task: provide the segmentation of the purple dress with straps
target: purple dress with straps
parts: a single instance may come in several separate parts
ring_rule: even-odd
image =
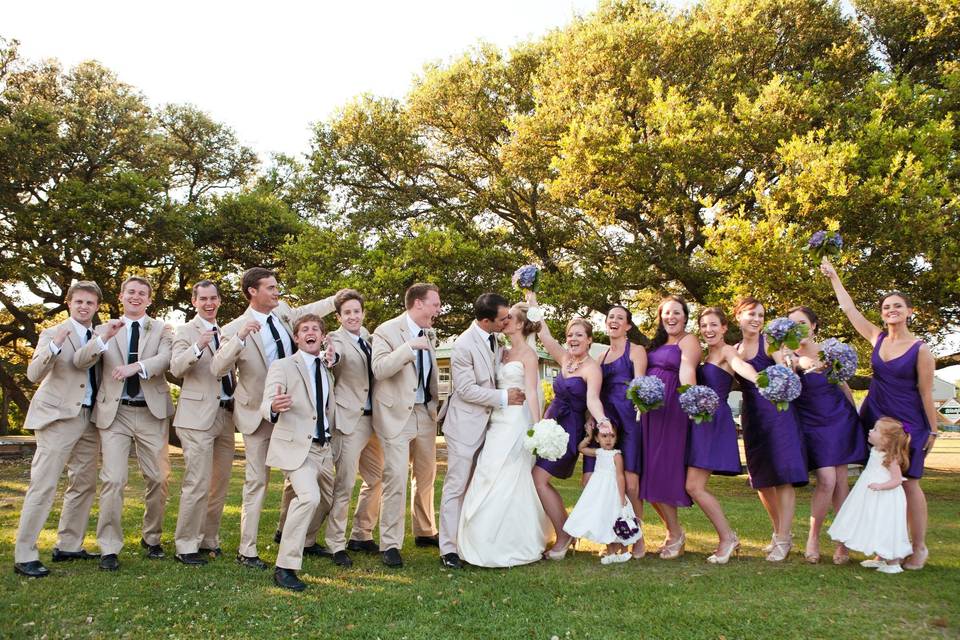
[[[686,453],[690,419],[680,406],[678,393],[681,350],[678,344],[665,344],[648,353],[648,366],[647,375],[659,377],[665,384],[665,404],[658,409],[646,412],[641,417],[642,447],[642,474],[640,480],[640,499],[652,502],[680,506],[692,506],[692,500],[685,490],[686,472]]]
[[[847,398],[840,386],[829,382],[826,375],[817,371],[800,374],[802,386],[801,395],[794,401],[798,414],[810,470],[856,463],[865,463],[868,456],[867,443],[855,407]]]
[[[641,453],[641,427],[636,418],[636,408],[626,396],[627,386],[634,376],[634,368],[630,355],[631,343],[627,341],[625,350],[621,357],[611,362],[602,361],[601,366],[603,380],[600,395],[605,414],[616,426],[618,433],[617,447],[621,452],[625,471],[639,474],[642,468]],[[584,456],[583,465],[583,473],[592,473],[596,463],[596,456]]]
[[[808,485],[809,479],[806,454],[796,409],[793,402],[786,411],[778,411],[775,405],[762,396],[754,383],[738,375],[743,397],[741,419],[746,459],[751,485],[755,489],[791,484],[796,487]],[[760,334],[757,355],[747,361],[758,373],[776,363],[766,352],[764,336]]]
[[[873,376],[867,396],[862,405],[860,415],[863,428],[869,431],[880,417],[891,417],[903,422],[910,436],[910,465],[905,474],[908,478],[921,479],[926,454],[924,448],[931,432],[918,387],[917,363],[919,350],[923,342],[918,340],[901,356],[884,362],[879,354],[881,344],[888,334],[884,331],[880,334],[872,352],[871,361]]]
[[[556,461],[552,461],[537,457],[535,465],[545,470],[555,477],[563,479],[568,478],[572,475],[579,455],[578,446],[585,434],[585,421],[587,386],[586,381],[581,377],[566,378],[560,373],[553,380],[554,397],[543,418],[555,419],[569,435],[566,453]]]
[[[727,401],[734,377],[724,369],[712,363],[706,362],[698,367],[697,376],[698,384],[709,386],[716,392],[720,400],[720,405],[711,420],[691,425],[687,456],[687,466],[709,470],[718,475],[739,475],[742,471],[739,453],[736,428],[731,409]]]

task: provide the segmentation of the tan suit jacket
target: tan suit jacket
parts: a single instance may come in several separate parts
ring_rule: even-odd
[[[384,438],[393,438],[400,434],[413,412],[418,385],[415,353],[406,343],[411,337],[405,313],[383,323],[375,329],[372,350],[372,366],[376,383],[374,388],[372,421],[375,431]],[[438,397],[437,361],[434,347],[431,342],[429,352],[431,364],[428,386],[432,397],[426,408],[432,419],[436,420]]]
[[[266,326],[258,332],[249,334],[242,342],[237,334],[246,323],[256,319],[249,307],[243,314],[222,328],[223,341],[221,347],[213,359],[212,372],[218,378],[232,371],[236,379],[234,419],[237,429],[243,434],[252,434],[261,424],[260,408],[268,366],[266,352],[263,345],[263,334],[270,331]],[[292,309],[282,301],[272,313],[277,316],[292,338],[295,321],[302,315],[310,313],[323,317],[334,311],[333,295],[322,300]]]
[[[46,329],[41,333],[37,346],[27,370],[27,378],[34,383],[40,383],[39,387],[31,400],[24,424],[25,428],[31,430],[41,429],[58,420],[73,418],[79,415],[89,382],[87,367],[80,367],[74,364],[74,356],[81,347],[73,323],[68,319],[64,322]],[[50,350],[50,345],[59,330],[64,327],[71,330],[58,355],[54,355]],[[89,341],[96,347],[96,339]]]
[[[286,471],[293,471],[299,468],[307,458],[316,429],[317,412],[311,391],[315,385],[313,371],[308,371],[301,355],[294,354],[285,358],[277,360],[269,367],[259,413],[263,420],[271,421],[271,405],[278,385],[293,398],[293,404],[289,410],[279,414],[271,435],[266,461],[268,466]],[[324,407],[332,437],[335,425],[335,388],[333,376],[324,367],[325,383],[328,390],[327,402]]]
[[[211,340],[198,359],[193,346],[205,330],[205,326],[199,316],[194,319],[177,328],[173,342],[170,372],[174,377],[182,379],[181,391],[173,423],[174,427],[207,431],[213,425],[219,409],[219,401],[222,389],[220,377],[214,375],[212,368],[215,341]]]
[[[492,410],[501,406],[503,391],[496,389],[495,364],[499,357],[499,345],[493,353],[478,331],[474,323],[458,337],[453,346],[451,357],[451,379],[453,391],[443,408],[443,434],[468,446],[477,445],[484,437]]]
[[[362,416],[362,412],[366,404],[370,387],[367,366],[367,359],[354,336],[342,327],[328,335],[340,357],[333,368],[335,374],[337,395],[336,408],[337,429],[342,433],[349,434],[353,432],[356,424]],[[360,336],[370,345],[370,334],[365,328],[361,328]]]
[[[159,420],[173,416],[174,410],[165,374],[170,365],[173,330],[170,326],[161,321],[145,317],[140,320],[145,321],[148,327],[141,327],[138,354],[140,363],[147,377],[140,380],[142,391],[150,413]],[[103,375],[94,411],[94,419],[99,429],[107,429],[112,423],[116,415],[124,388],[125,380],[114,380],[110,374],[117,366],[127,364],[128,354],[128,333],[125,327],[106,343],[107,350],[100,354],[96,341],[92,340],[75,355],[74,362],[81,367],[91,366],[100,356]]]

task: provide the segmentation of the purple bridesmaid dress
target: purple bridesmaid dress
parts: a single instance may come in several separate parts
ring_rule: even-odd
[[[642,473],[640,481],[640,498],[647,501],[678,506],[692,506],[692,500],[685,491],[686,469],[685,461],[690,419],[680,407],[678,394],[681,353],[679,345],[664,344],[649,353],[647,375],[659,377],[665,384],[665,401],[663,407],[641,415],[642,450]]]
[[[618,440],[617,447],[621,452],[625,471],[639,474],[641,470],[641,427],[636,418],[636,408],[626,396],[627,386],[634,376],[633,363],[630,358],[631,343],[628,341],[623,355],[615,361],[601,363],[603,380],[600,395],[605,414],[614,424],[618,431]],[[583,465],[583,473],[592,473],[596,463],[596,456],[584,456]]]
[[[798,414],[810,470],[854,463],[865,463],[868,456],[867,442],[855,408],[846,397],[839,385],[830,383],[824,373],[808,372],[801,375],[802,389],[801,394],[794,403]]]
[[[697,377],[698,384],[709,386],[716,392],[720,400],[720,406],[711,420],[691,425],[687,456],[687,466],[705,469],[719,475],[735,476],[742,472],[738,446],[736,428],[731,409],[727,401],[734,377],[720,366],[708,362],[698,366]]]
[[[756,489],[791,484],[796,487],[806,486],[809,482],[806,454],[794,403],[785,411],[778,411],[775,405],[762,396],[755,384],[738,375],[743,397],[741,418],[746,461],[752,487]],[[761,333],[757,354],[748,361],[758,373],[774,364],[774,360],[766,353],[764,337]]]
[[[910,435],[910,466],[905,474],[908,478],[917,479],[922,477],[926,453],[924,449],[931,430],[918,389],[917,362],[919,349],[923,342],[918,340],[902,355],[889,361],[883,361],[879,354],[881,344],[888,334],[882,331],[872,352],[871,360],[873,375],[867,396],[862,405],[860,415],[863,428],[869,431],[880,417],[891,417],[903,422]]]
[[[556,420],[565,430],[569,436],[566,453],[555,462],[538,457],[535,465],[545,470],[555,477],[563,479],[568,478],[572,475],[579,455],[578,446],[585,434],[584,423],[585,419],[587,384],[582,377],[565,378],[561,372],[553,381],[554,398],[546,412],[544,417]]]

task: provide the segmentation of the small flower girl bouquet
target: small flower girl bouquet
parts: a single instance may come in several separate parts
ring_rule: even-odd
[[[530,453],[547,460],[554,461],[563,456],[567,451],[570,436],[559,423],[552,419],[543,419],[533,425],[524,439],[524,446]]]

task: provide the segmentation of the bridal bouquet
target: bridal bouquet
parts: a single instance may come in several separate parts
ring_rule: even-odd
[[[825,230],[821,230],[814,233],[809,240],[807,246],[807,250],[817,257],[818,262],[826,255],[838,256],[843,245],[842,238],[838,232],[831,233]]]
[[[856,351],[849,345],[834,338],[830,338],[824,341],[821,347],[820,357],[827,366],[827,374],[828,381],[834,384],[839,384],[847,381],[855,375],[858,367],[858,357]]]
[[[757,375],[757,386],[761,395],[775,405],[779,411],[787,410],[790,402],[794,400],[801,394],[801,382],[799,376],[791,369],[783,365],[777,364],[766,368]]]
[[[718,394],[710,387],[705,385],[682,385],[678,390],[680,394],[679,403],[684,412],[697,424],[710,421],[717,410],[720,402]]]
[[[629,384],[626,391],[626,397],[633,402],[637,409],[638,413],[644,413],[648,411],[656,409],[662,406],[664,402],[665,388],[663,381],[659,378],[655,376],[640,376],[632,380]]]
[[[569,443],[569,435],[558,422],[552,419],[543,419],[531,426],[524,440],[524,446],[530,453],[547,460],[554,461],[563,456],[567,451]]]
[[[523,290],[537,291],[540,271],[539,267],[531,264],[523,266],[517,269],[512,276],[512,283],[514,287]]]
[[[779,350],[785,345],[791,349],[797,349],[800,345],[800,341],[808,335],[808,327],[785,317],[781,317],[770,321],[763,330],[768,342],[767,351],[771,354]]]

